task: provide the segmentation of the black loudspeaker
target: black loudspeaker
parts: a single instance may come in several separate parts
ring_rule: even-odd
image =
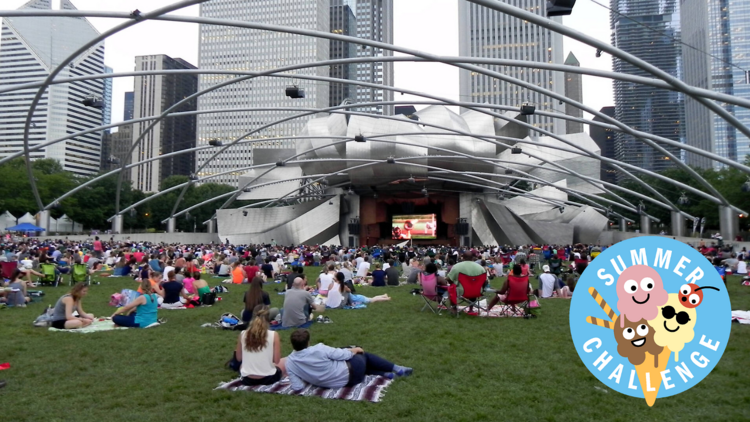
[[[354,237],[353,236],[349,236],[348,239],[348,247],[352,248],[356,246],[354,241]]]
[[[575,4],[576,0],[548,0],[546,4],[547,6],[547,17],[555,16],[559,16],[570,15]]]
[[[305,92],[303,88],[300,88],[296,86],[287,86],[285,92],[286,96],[287,96],[294,99],[305,98]]]
[[[469,224],[467,223],[457,223],[455,227],[456,233],[459,236],[465,236],[469,234]]]
[[[471,241],[469,236],[464,236],[463,239],[463,246],[466,247],[471,247]]]
[[[348,226],[349,233],[356,236],[360,234],[360,224],[356,223],[349,223]]]

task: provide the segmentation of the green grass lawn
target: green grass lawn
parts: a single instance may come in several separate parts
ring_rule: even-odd
[[[271,420],[306,421],[385,420],[482,420],[547,421],[720,420],[733,421],[750,420],[750,327],[735,324],[723,359],[707,378],[684,394],[658,400],[652,409],[643,401],[606,389],[580,362],[571,340],[568,325],[569,300],[543,300],[539,318],[534,320],[437,316],[421,311],[422,299],[408,294],[412,287],[357,289],[368,297],[387,292],[394,300],[370,305],[367,309],[327,311],[333,324],[315,324],[311,329],[312,341],[337,346],[355,344],[398,363],[415,368],[413,377],[395,380],[380,403],[356,402],[241,392],[212,391],[219,382],[231,380],[234,374],[223,367],[236,343],[237,333],[201,327],[203,323],[216,321],[223,312],[239,313],[245,288],[230,288],[215,307],[159,312],[169,323],[155,329],[114,331],[88,334],[54,333],[30,324],[47,304],[53,304],[68,287],[47,288],[43,304],[0,311],[0,362],[11,362],[11,369],[0,372],[9,385],[0,391],[0,421],[138,421]],[[83,306],[87,312],[108,316],[114,311],[107,305],[110,294],[137,285],[131,279],[113,278],[92,286]],[[750,287],[739,286],[739,277],[730,277],[729,283],[733,309],[750,309]],[[281,306],[283,298],[273,291],[278,285],[266,285],[274,306]],[[280,331],[284,355],[290,353],[289,331]],[[315,268],[309,268],[309,279],[314,280]],[[492,284],[498,288],[502,281],[497,279]],[[219,279],[209,279],[214,286]]]

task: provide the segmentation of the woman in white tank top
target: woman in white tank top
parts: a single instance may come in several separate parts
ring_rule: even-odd
[[[269,330],[269,308],[264,305],[257,305],[253,312],[253,317],[248,329],[240,333],[234,357],[240,362],[240,372],[243,384],[248,386],[259,385],[271,385],[281,380],[284,375],[284,361],[280,358],[281,354],[280,338],[276,332]]]

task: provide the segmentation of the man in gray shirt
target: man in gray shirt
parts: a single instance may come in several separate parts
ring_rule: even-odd
[[[310,318],[311,313],[314,309],[320,313],[325,307],[315,306],[312,295],[304,289],[304,282],[302,278],[297,277],[293,282],[292,289],[286,291],[284,301],[282,316],[282,326],[287,327],[296,327],[305,324]]]

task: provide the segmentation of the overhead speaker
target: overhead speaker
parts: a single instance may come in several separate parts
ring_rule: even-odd
[[[461,236],[465,236],[469,234],[469,224],[467,223],[457,223],[455,227],[456,233],[457,235]]]
[[[349,223],[348,226],[349,234],[351,235],[358,236],[360,233],[360,224],[358,223]]]
[[[287,86],[285,92],[286,96],[294,99],[305,98],[305,92],[303,88],[300,88],[296,86]]]
[[[569,15],[571,14],[576,1],[577,0],[548,0],[546,4],[547,17]]]

